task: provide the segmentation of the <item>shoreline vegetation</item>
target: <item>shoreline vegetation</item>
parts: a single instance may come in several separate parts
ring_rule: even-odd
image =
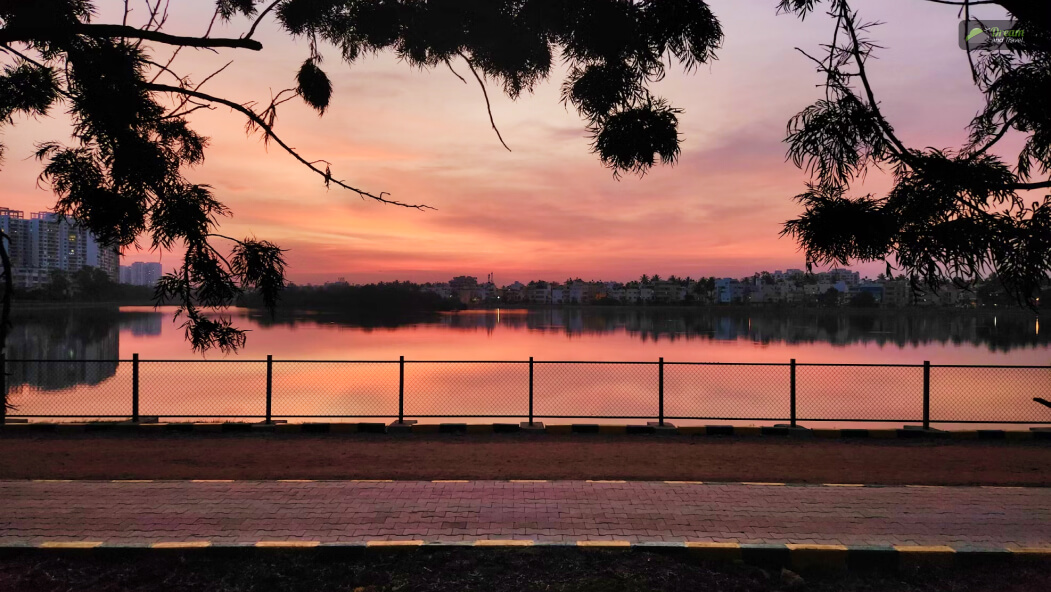
[[[620,312],[643,311],[656,312],[733,313],[750,312],[773,313],[822,312],[855,316],[964,316],[1007,316],[1021,318],[1041,318],[1045,310],[1035,311],[1019,306],[977,307],[973,308],[939,307],[866,308],[845,306],[833,308],[801,304],[729,304],[725,305],[703,304],[623,304],[605,305],[516,303],[511,305],[478,305],[411,310],[407,312],[430,316],[437,314],[506,313],[517,311],[573,311]],[[174,305],[166,304],[159,305],[151,298],[130,298],[122,300],[88,301],[47,300],[22,300],[15,305],[16,310],[117,308],[122,307],[145,307],[162,309]],[[277,319],[289,315],[339,315],[343,313],[367,315],[376,312],[372,310],[351,311],[345,304],[288,306],[283,300],[278,302]],[[263,309],[262,305],[250,298],[239,301],[232,306],[256,313]],[[392,310],[392,316],[401,313]]]
[[[391,316],[409,314],[496,310],[604,310],[617,311],[634,310],[719,312],[750,311],[832,311],[870,315],[874,314],[885,315],[947,313],[1016,314],[1032,317],[1040,316],[1041,308],[1035,311],[1020,305],[998,302],[984,306],[954,306],[940,305],[889,307],[865,305],[824,305],[819,302],[807,303],[742,303],[716,304],[702,301],[690,302],[647,302],[635,304],[607,301],[592,303],[541,303],[525,302],[505,303],[489,301],[466,304],[455,298],[443,297],[419,284],[398,281],[361,285],[351,285],[339,282],[322,285],[289,285],[280,296],[277,316],[287,313],[309,311],[355,315]],[[256,294],[247,294],[235,303],[249,309],[264,309],[262,299]]]
[[[428,317],[440,313],[476,312],[517,310],[538,311],[553,310],[611,312],[642,311],[696,313],[740,313],[785,314],[823,312],[853,316],[1006,316],[1024,318],[1040,318],[1047,305],[1035,310],[1017,304],[1000,302],[975,306],[928,305],[899,307],[843,304],[829,305],[818,302],[774,302],[766,303],[656,302],[624,303],[608,300],[591,303],[551,303],[483,301],[466,304],[455,298],[443,297],[419,284],[397,281],[362,285],[352,285],[337,282],[319,286],[290,284],[280,295],[275,319],[304,314],[377,321],[380,325],[388,321]],[[85,276],[64,284],[22,293],[16,297],[15,308],[24,310],[43,309],[136,306],[156,306],[152,287],[117,284]],[[248,293],[231,303],[254,314],[266,308],[259,294]]]

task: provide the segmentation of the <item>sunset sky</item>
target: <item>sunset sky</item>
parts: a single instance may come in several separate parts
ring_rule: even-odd
[[[440,281],[462,273],[482,277],[493,271],[499,284],[542,278],[631,279],[643,274],[740,276],[764,269],[802,268],[804,259],[792,239],[778,237],[782,222],[800,213],[791,197],[802,191],[806,175],[785,160],[784,136],[786,120],[821,95],[819,74],[794,47],[815,51],[831,37],[832,21],[821,12],[804,21],[776,13],[776,0],[710,0],[727,36],[718,61],[686,74],[678,67],[652,89],[686,111],[681,115],[682,157],[675,167],[659,167],[642,178],[627,176],[617,181],[590,151],[582,119],[558,101],[565,70],[559,66],[535,93],[511,102],[489,83],[493,115],[512,152],[504,150],[491,130],[479,86],[462,82],[446,69],[416,71],[387,53],[346,65],[330,47],[323,66],[335,84],[332,106],[323,118],[297,99],[280,110],[277,132],[307,158],[329,160],[336,178],[376,193],[386,191],[399,201],[428,204],[438,210],[423,212],[363,201],[342,189],[326,189],[320,179],[275,146],[267,151],[258,137],[246,138],[242,117],[224,108],[192,115],[195,128],[212,139],[206,162],[190,175],[195,182],[210,184],[235,215],[222,224],[224,234],[265,238],[286,247],[292,281],[316,283],[341,277],[353,282],[387,280]],[[966,140],[966,125],[982,104],[957,41],[957,8],[916,0],[858,0],[862,19],[884,21],[873,35],[885,48],[869,68],[885,113],[908,145],[954,149]],[[174,65],[197,82],[231,59],[235,63],[201,89],[240,102],[267,102],[272,92],[294,85],[294,74],[308,53],[306,41],[291,39],[269,18],[256,33],[265,50],[183,51]],[[58,109],[50,120],[20,120],[3,132],[8,153],[0,171],[0,206],[31,211],[49,210],[56,200],[48,189],[35,187],[40,164],[28,158],[35,142],[68,139],[68,122]],[[173,0],[167,32],[199,35],[205,30],[214,5],[210,0]],[[161,261],[169,269],[177,257],[144,249],[127,253],[126,260]],[[118,22],[120,0],[100,0],[100,22]],[[250,24],[242,18],[212,32],[217,36],[240,36]],[[873,174],[864,191],[885,191],[886,179]],[[166,61],[170,48],[157,46],[156,55]],[[857,267],[875,276],[881,265]],[[977,16],[998,17],[996,10],[977,12]],[[453,64],[470,79],[464,64]]]

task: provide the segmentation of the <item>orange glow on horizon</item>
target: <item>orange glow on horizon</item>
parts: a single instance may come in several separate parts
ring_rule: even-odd
[[[625,281],[646,274],[743,277],[756,271],[804,267],[803,256],[792,239],[779,237],[782,223],[800,213],[792,197],[803,190],[805,175],[784,159],[784,121],[818,97],[812,64],[789,49],[826,44],[831,24],[818,17],[804,21],[777,14],[769,4],[711,1],[728,35],[718,61],[689,75],[674,67],[655,90],[686,111],[680,116],[684,141],[681,162],[637,178],[614,179],[590,152],[583,121],[560,103],[561,66],[534,94],[512,102],[490,84],[493,115],[513,152],[504,151],[491,130],[479,88],[464,84],[444,68],[415,72],[389,54],[363,59],[347,67],[329,47],[324,65],[334,82],[333,105],[323,118],[296,100],[281,108],[276,131],[308,159],[326,159],[337,177],[376,194],[383,190],[402,202],[429,204],[437,211],[420,212],[364,201],[346,191],[325,188],[323,181],[273,145],[267,150],[257,136],[246,140],[242,120],[226,108],[192,114],[196,129],[212,138],[205,165],[189,174],[194,181],[209,184],[234,215],[222,223],[223,234],[266,238],[288,249],[290,279],[303,284],[344,277],[353,282],[404,279],[423,282],[495,272],[499,283],[571,277]],[[867,18],[892,23],[872,33],[886,47],[872,73],[888,116],[906,141],[922,146],[956,146],[967,140],[965,127],[981,102],[956,43],[957,21],[953,7],[862,1],[857,6]],[[307,52],[305,40],[290,40],[266,21],[258,33],[263,52],[182,52],[175,64],[197,81],[232,58],[235,64],[207,85],[208,92],[241,102],[265,100],[291,82]],[[60,108],[55,117],[38,122],[21,120],[3,130],[7,156],[0,174],[0,205],[29,212],[51,209],[55,195],[34,186],[41,164],[25,158],[36,142],[70,137]],[[189,0],[172,7],[171,32],[199,35],[214,5],[207,0]],[[129,250],[125,261],[161,261],[167,269],[180,255],[143,250]],[[236,20],[212,34],[238,36],[246,23]],[[865,191],[885,190],[886,181],[874,174]],[[913,36],[916,25],[941,34]],[[104,23],[115,6],[106,5],[97,20]],[[859,267],[874,277],[882,265]],[[169,49],[157,46],[155,54],[167,57]]]

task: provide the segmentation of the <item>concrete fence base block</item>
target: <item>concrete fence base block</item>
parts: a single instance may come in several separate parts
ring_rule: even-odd
[[[811,435],[811,430],[808,428],[797,424],[793,426],[792,424],[775,424],[774,427],[777,428],[783,428],[788,430],[789,435],[796,436],[800,436]]]
[[[413,426],[417,421],[409,420],[411,421],[400,422],[396,421],[389,424],[386,430],[388,434],[409,434],[413,433]]]
[[[358,431],[366,433],[386,433],[386,425],[382,423],[360,423]]]
[[[528,432],[545,432],[545,426],[543,422],[535,422],[531,423],[527,421],[519,424],[520,430]]]
[[[666,421],[662,424],[658,421],[651,421],[646,424],[653,429],[655,434],[662,435],[671,435],[679,433],[676,426],[670,422]]]

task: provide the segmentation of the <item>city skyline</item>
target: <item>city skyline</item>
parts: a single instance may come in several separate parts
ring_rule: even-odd
[[[324,185],[285,153],[266,150],[258,138],[246,139],[239,118],[225,109],[192,113],[191,120],[212,140],[206,162],[190,174],[194,181],[209,184],[236,215],[222,221],[225,234],[266,238],[287,249],[290,281],[317,284],[343,276],[352,281],[438,281],[467,269],[496,270],[506,278],[559,277],[591,269],[596,276],[626,279],[653,272],[663,275],[701,267],[716,276],[740,276],[752,269],[801,267],[803,257],[792,238],[778,238],[782,223],[801,211],[791,197],[803,191],[806,175],[785,159],[784,122],[820,95],[812,64],[790,48],[815,49],[831,24],[821,13],[805,20],[775,13],[774,3],[712,2],[727,34],[717,62],[687,75],[675,67],[655,89],[685,111],[680,117],[684,148],[678,165],[655,168],[642,179],[626,176],[617,182],[590,152],[583,121],[559,102],[561,64],[536,92],[513,103],[489,84],[494,119],[513,152],[506,152],[492,133],[480,89],[463,83],[444,68],[415,72],[389,54],[363,58],[348,68],[329,49],[334,102],[323,119],[297,101],[281,107],[281,134],[310,158],[327,158],[336,174],[358,186],[438,208],[423,212],[371,203]],[[907,143],[924,146],[958,146],[967,140],[966,126],[982,102],[967,73],[967,61],[958,46],[956,8],[917,1],[857,2],[863,17],[888,23],[877,31],[883,49],[871,68],[883,108]],[[202,73],[233,58],[238,66],[209,81],[208,89],[238,101],[265,101],[275,84],[291,83],[306,45],[277,32],[273,22],[264,22],[257,35],[269,51],[230,55],[186,50],[177,62]],[[0,201],[17,210],[40,211],[54,206],[55,195],[36,186],[39,166],[25,159],[40,138],[64,139],[69,133],[59,109],[49,119],[23,121],[5,131],[7,164],[0,172]],[[207,1],[191,0],[173,6],[167,27],[174,33],[198,34]],[[159,261],[166,270],[179,263],[180,254],[131,250],[122,262]],[[886,176],[872,174],[863,189],[879,194],[890,185]],[[238,36],[246,24],[236,19],[228,25],[216,24],[215,35]],[[857,267],[873,277],[884,267],[878,263]],[[975,14],[997,16],[997,7],[977,6]],[[1002,151],[1008,155],[1019,143],[1009,136]],[[117,6],[105,5],[98,18],[105,20]]]

